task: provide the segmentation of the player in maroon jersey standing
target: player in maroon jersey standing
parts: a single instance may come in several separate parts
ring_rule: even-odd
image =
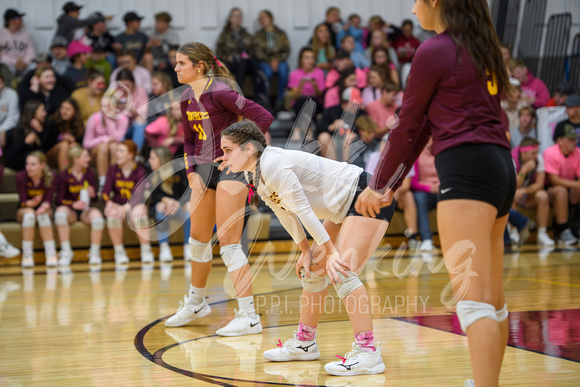
[[[392,132],[368,189],[360,195],[356,205],[357,211],[372,216],[383,206],[391,202],[395,191],[431,136],[440,186],[437,210],[439,235],[446,264],[453,284],[458,318],[462,328],[467,333],[475,386],[497,386],[509,329],[502,281],[503,265],[503,233],[516,188],[516,176],[506,132],[507,128],[502,124],[500,100],[503,93],[512,93],[507,72],[503,62],[498,38],[491,20],[486,0],[416,0],[413,11],[424,29],[437,31],[437,35],[420,45],[414,58],[400,117],[400,126]]]
[[[177,53],[175,69],[179,82],[191,86],[182,95],[181,108],[185,129],[184,155],[191,192],[191,235],[189,240],[191,255],[191,287],[176,314],[167,320],[165,325],[171,327],[183,326],[194,319],[206,316],[211,310],[205,299],[205,288],[212,264],[212,250],[211,241],[214,224],[217,224],[217,235],[220,245],[220,254],[232,278],[237,297],[239,308],[235,313],[235,318],[226,326],[217,330],[217,334],[223,336],[236,336],[259,333],[262,329],[260,318],[255,311],[252,292],[250,267],[240,244],[248,189],[242,173],[222,173],[215,160],[223,155],[220,145],[222,130],[241,119],[253,120],[264,134],[274,119],[269,112],[257,104],[244,98],[233,89],[235,82],[230,72],[214,55],[210,48],[198,42],[190,42],[181,46]]]

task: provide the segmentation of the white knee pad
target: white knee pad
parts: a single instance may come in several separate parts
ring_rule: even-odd
[[[37,215],[37,220],[39,227],[43,228],[48,227],[50,227],[52,224],[50,217],[47,213],[43,213],[45,214]]]
[[[504,306],[502,309],[498,310],[496,310],[496,315],[498,323],[500,323],[506,320],[507,319],[509,314],[507,308],[507,304],[504,304]]]
[[[241,244],[234,244],[225,246],[220,248],[220,254],[229,272],[234,271],[244,266],[248,262],[245,254],[242,249]]]
[[[122,223],[120,219],[114,218],[107,218],[107,227],[110,229],[119,229],[122,227]]]
[[[213,254],[212,250],[211,243],[202,243],[190,237],[189,240],[189,245],[191,256],[191,260],[196,262],[203,263],[211,262],[213,258]]]
[[[23,214],[22,225],[22,227],[25,228],[34,228],[36,223],[36,217],[34,213],[30,212]]]
[[[313,293],[320,292],[326,289],[328,285],[327,278],[326,276],[322,277],[312,272],[310,274],[310,278],[306,277],[304,268],[300,269],[300,274],[302,279],[302,283],[303,289],[309,292]]]
[[[149,226],[150,222],[148,217],[141,217],[137,219],[137,227],[140,228],[145,228]]]
[[[336,290],[339,297],[343,299],[359,287],[363,285],[358,276],[356,272],[347,271],[348,277],[342,274],[341,272],[337,272],[342,282],[342,283],[337,282],[334,286]]]
[[[93,230],[99,231],[104,229],[105,220],[101,217],[97,217],[99,218],[94,218],[90,220],[91,228]]]
[[[55,225],[60,226],[64,226],[68,225],[68,213],[64,211],[57,211],[55,214],[54,219],[55,217]]]
[[[490,319],[497,322],[498,320],[495,308],[493,305],[486,303],[468,300],[458,301],[456,308],[456,312],[463,332],[467,333],[468,328],[474,323],[481,319]]]

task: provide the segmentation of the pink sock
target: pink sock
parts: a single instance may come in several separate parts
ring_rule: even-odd
[[[298,331],[296,335],[297,339],[301,341],[310,341],[314,339],[316,331],[316,326],[312,327],[304,324],[300,321]]]
[[[377,349],[376,348],[374,344],[374,338],[373,331],[370,331],[366,332],[354,333],[356,343],[363,351],[368,352],[373,352]]]

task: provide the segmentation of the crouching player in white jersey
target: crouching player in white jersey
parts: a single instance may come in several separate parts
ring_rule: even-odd
[[[245,171],[247,179],[254,190],[274,212],[302,251],[296,267],[297,275],[302,279],[303,291],[299,326],[293,337],[277,348],[265,351],[264,358],[274,361],[316,360],[320,355],[316,339],[316,331],[327,294],[327,274],[344,303],[354,331],[355,341],[352,351],[348,352],[342,360],[326,364],[325,370],[334,375],[354,375],[382,373],[385,369],[379,343],[375,346],[369,296],[358,275],[380,242],[393,215],[395,204],[383,208],[376,218],[366,218],[354,211],[354,204],[359,193],[366,188],[371,176],[356,166],[324,158],[304,152],[268,147],[261,131],[251,122],[243,121],[232,125],[222,132],[221,145],[224,152],[222,168],[229,167],[231,172]],[[302,226],[306,228],[315,241],[310,247]],[[258,199],[255,194],[252,199],[256,205]]]

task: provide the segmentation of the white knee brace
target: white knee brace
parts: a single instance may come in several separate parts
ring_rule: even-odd
[[[45,214],[37,215],[37,220],[39,227],[43,228],[48,227],[50,227],[52,224],[50,217],[47,213],[43,213]]]
[[[145,228],[150,225],[149,219],[146,215],[145,217],[141,217],[137,219],[137,227],[140,228]]]
[[[248,262],[246,256],[243,252],[241,244],[234,244],[225,246],[220,248],[220,254],[229,272],[234,271],[244,266]]]
[[[90,220],[91,225],[91,229],[94,230],[99,231],[104,229],[104,225],[105,223],[103,218],[101,217],[97,217],[99,218],[94,218]]]
[[[64,226],[68,225],[68,213],[64,211],[57,211],[55,214],[54,219],[55,217],[55,225],[60,226]]]
[[[22,223],[22,227],[25,228],[34,228],[36,223],[36,217],[34,213],[32,212],[28,212],[23,215]]]
[[[363,285],[358,276],[356,272],[347,271],[348,277],[337,271],[342,283],[337,282],[334,286],[336,290],[339,297],[343,299],[359,287]]]
[[[507,304],[504,304],[504,306],[502,309],[498,310],[496,310],[496,315],[498,322],[499,324],[507,319],[509,314],[507,308]]]
[[[495,308],[493,305],[486,303],[468,300],[458,301],[456,308],[456,312],[463,332],[467,333],[468,328],[474,323],[481,319],[490,319],[497,322],[498,319]]]
[[[107,227],[110,229],[120,229],[122,226],[121,220],[116,218],[107,218]]]
[[[213,257],[212,246],[211,248],[211,243],[202,243],[190,237],[189,240],[189,245],[191,256],[191,260],[196,262],[203,263],[211,262]]]
[[[326,276],[322,277],[312,272],[310,274],[310,278],[307,278],[305,274],[305,269],[301,267],[300,274],[302,279],[302,283],[303,289],[309,292],[313,293],[320,292],[326,289],[328,285]]]

